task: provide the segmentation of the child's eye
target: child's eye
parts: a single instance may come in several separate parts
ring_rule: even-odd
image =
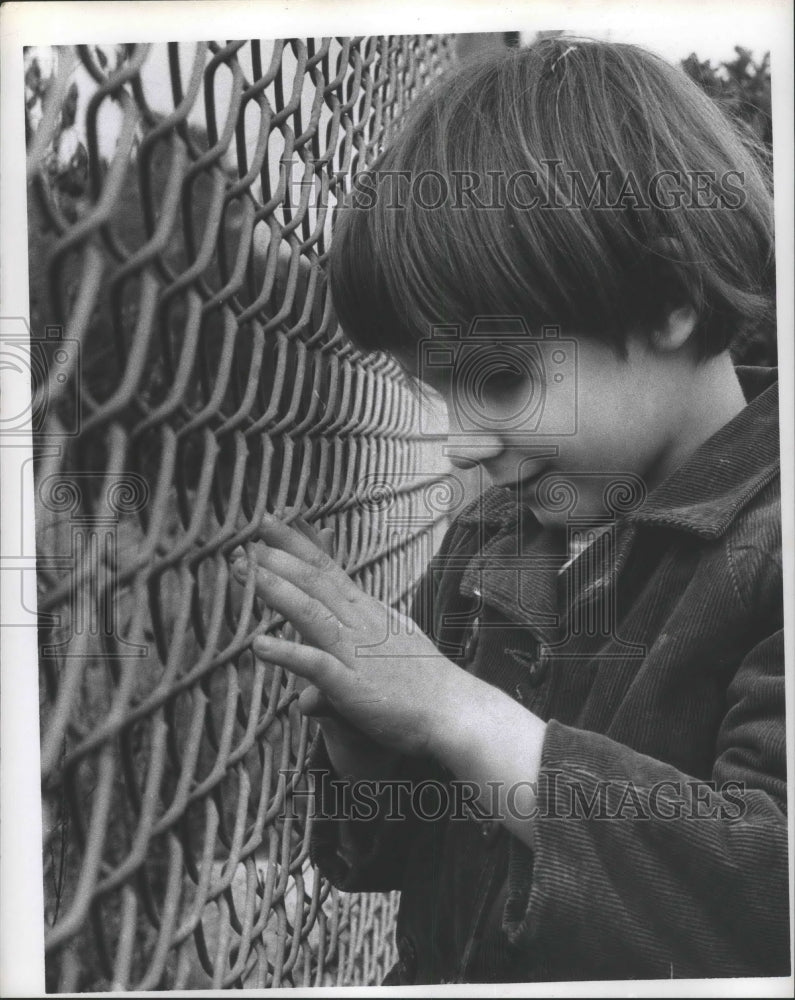
[[[493,396],[515,390],[519,388],[531,378],[525,367],[502,358],[496,358],[483,366],[483,370],[478,380],[480,393],[484,395]]]

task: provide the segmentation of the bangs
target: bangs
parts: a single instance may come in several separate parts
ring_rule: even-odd
[[[630,332],[652,332],[674,307],[689,301],[699,316],[697,334],[701,357],[722,351],[745,329],[769,318],[774,288],[772,205],[768,177],[748,138],[738,133],[711,100],[681,71],[636,46],[557,38],[464,64],[430,86],[412,106],[392,143],[367,172],[358,176],[343,208],[339,207],[328,261],[332,300],[344,332],[360,349],[389,351],[407,365],[436,324],[455,325],[466,331],[477,317],[521,315],[532,332],[549,325],[612,343],[620,353]],[[692,185],[694,176],[708,206],[677,202],[676,178]]]

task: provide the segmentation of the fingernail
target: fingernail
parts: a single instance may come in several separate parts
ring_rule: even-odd
[[[229,558],[233,563],[240,559],[245,559],[246,553],[242,546],[237,546],[230,554]]]
[[[239,579],[243,580],[247,577],[248,571],[248,564],[244,557],[243,559],[237,559],[232,565],[231,569],[233,574]]]

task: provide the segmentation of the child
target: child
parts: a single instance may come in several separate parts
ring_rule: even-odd
[[[300,705],[323,721],[313,760],[318,776],[312,856],[334,884],[345,890],[401,890],[397,963],[386,984],[777,975],[789,974],[783,627],[775,370],[734,368],[728,350],[770,307],[773,282],[772,212],[768,183],[750,145],[681,72],[634,46],[555,38],[462,68],[423,96],[373,170],[363,177],[335,232],[329,277],[342,327],[361,348],[389,351],[448,402],[452,459],[485,469],[493,485],[454,522],[419,587],[413,614],[423,630],[362,592],[312,539],[269,516],[256,557],[257,589],[303,636],[302,646],[270,635],[254,641],[258,654],[309,679]]]

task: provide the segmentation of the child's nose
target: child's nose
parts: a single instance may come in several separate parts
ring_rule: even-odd
[[[454,466],[460,468],[467,468],[473,465],[493,458],[501,454],[505,446],[501,437],[495,430],[482,423],[478,425],[465,425],[460,419],[456,407],[451,405],[447,399],[448,434],[444,452]]]
[[[504,442],[496,435],[482,432],[477,434],[465,435],[458,433],[450,433],[444,448],[444,453],[455,467],[464,469],[492,459],[500,455],[504,449]]]
[[[498,447],[489,446],[485,444],[464,444],[449,439],[444,449],[444,453],[454,467],[461,469],[467,469],[473,466],[494,458],[502,452],[502,446]]]

